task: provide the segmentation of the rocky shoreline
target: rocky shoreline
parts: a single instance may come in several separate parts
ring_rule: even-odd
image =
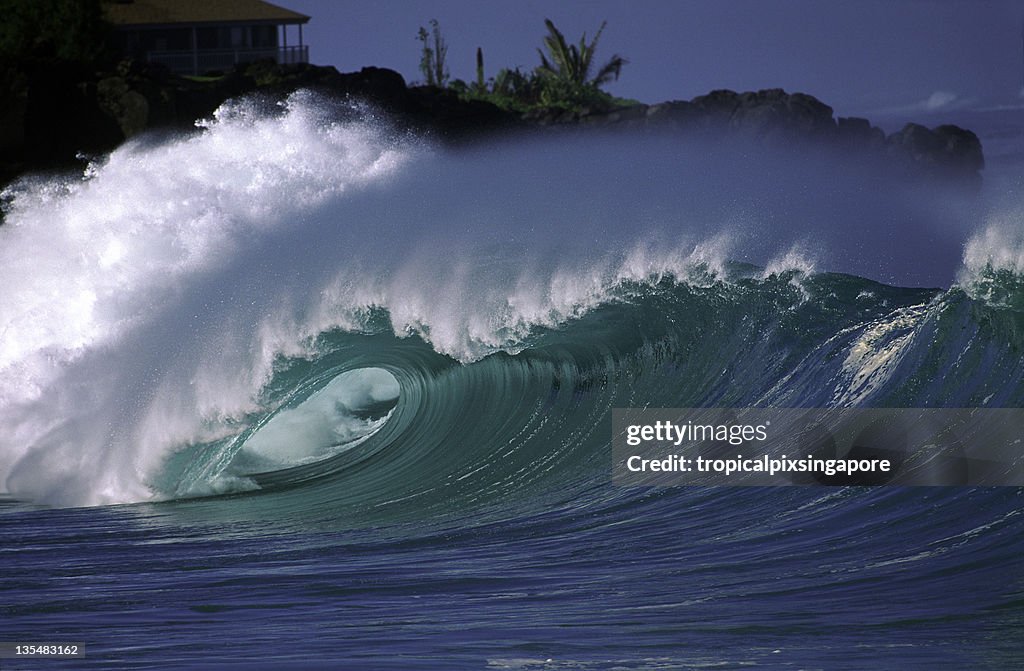
[[[604,109],[536,110],[519,115],[482,100],[464,100],[451,90],[410,85],[395,71],[373,67],[345,74],[330,66],[280,66],[269,62],[246,65],[207,82],[177,77],[160,68],[124,61],[113,72],[85,73],[72,69],[52,70],[8,83],[15,95],[0,107],[0,185],[25,172],[80,167],[82,157],[110,152],[127,139],[148,131],[194,129],[196,120],[211,115],[226,99],[252,94],[273,102],[299,89],[311,89],[327,95],[366,100],[392,116],[399,125],[456,143],[513,130],[538,131],[555,128],[642,128],[721,133],[751,141],[768,142],[804,139],[878,156],[914,175],[977,186],[985,163],[981,143],[973,132],[949,124],[930,129],[914,123],[888,135],[864,118],[834,117],[833,109],[810,95],[773,89],[742,93],[720,89],[690,100]]]

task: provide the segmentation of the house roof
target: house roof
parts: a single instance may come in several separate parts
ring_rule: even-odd
[[[307,22],[310,17],[261,0],[106,0],[103,4],[105,18],[117,27],[164,26],[180,24],[255,23],[298,24]]]

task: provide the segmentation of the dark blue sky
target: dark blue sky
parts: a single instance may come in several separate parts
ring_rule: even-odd
[[[448,60],[452,76],[470,80],[475,74],[475,47],[483,47],[488,77],[504,66],[533,67],[539,61],[536,51],[545,32],[543,18],[549,17],[573,41],[585,31],[592,35],[604,19],[609,21],[598,50],[599,61],[617,52],[629,60],[620,81],[608,87],[613,93],[647,102],[692,97],[720,87],[742,90],[777,87],[814,94],[844,114],[867,113],[894,108],[954,107],[972,103],[1003,103],[1018,100],[1023,78],[1021,25],[1024,7],[1022,0],[859,0],[855,2],[820,0],[636,0],[630,3],[606,0],[568,0],[554,3],[535,0],[387,0],[375,3],[351,0],[276,0],[280,4],[312,16],[304,31],[313,62],[334,65],[346,72],[369,64],[393,68],[412,81],[419,79],[417,29],[437,18],[449,45]]]

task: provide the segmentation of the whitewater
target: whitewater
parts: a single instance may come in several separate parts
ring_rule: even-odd
[[[9,621],[23,637],[40,631],[90,640],[98,668],[204,666],[185,641],[217,642],[218,664],[255,655],[238,637],[283,608],[293,621],[254,634],[265,668],[298,668],[340,650],[354,658],[393,636],[395,651],[375,653],[352,668],[683,668],[767,665],[782,668],[862,668],[868,659],[926,669],[951,656],[972,668],[1002,668],[1021,652],[1010,636],[1021,602],[1019,490],[809,487],[805,489],[621,488],[609,482],[612,407],[1019,407],[1023,401],[1024,199],[1013,176],[989,179],[981,192],[897,177],[880,158],[842,156],[812,145],[762,146],[746,140],[587,130],[515,135],[457,148],[404,130],[373,108],[299,92],[277,106],[233,100],[188,135],[136,139],[73,175],[25,177],[4,190],[0,248],[0,469]],[[61,592],[59,575],[96,586],[90,598]],[[949,637],[967,632],[972,643],[951,651]],[[304,631],[319,625],[328,629],[315,644]],[[306,641],[302,653],[289,653],[285,640]],[[80,555],[82,567],[71,570],[60,557]],[[180,600],[157,607],[161,592]],[[161,644],[160,623],[175,634]]]

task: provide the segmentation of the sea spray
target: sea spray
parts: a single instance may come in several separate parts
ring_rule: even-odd
[[[1019,312],[1024,310],[1024,233],[1021,228],[1024,217],[1024,209],[1018,208],[998,212],[990,216],[983,228],[969,239],[965,246],[963,265],[958,275],[957,285],[971,296],[995,306],[1011,308]]]
[[[238,296],[218,295],[224,270],[272,230],[286,225],[328,199],[383,179],[409,160],[411,153],[383,140],[380,130],[362,123],[327,123],[309,96],[297,94],[275,115],[257,114],[243,102],[224,106],[198,135],[154,145],[128,144],[91,169],[84,180],[31,181],[15,186],[0,237],[0,271],[6,291],[0,309],[0,418],[6,429],[0,448],[0,478],[13,493],[58,503],[97,503],[137,500],[150,494],[144,481],[167,449],[228,430],[227,425],[253,408],[275,352],[297,345],[292,334],[281,338],[272,325],[239,322],[251,316],[233,309]],[[258,332],[255,341],[225,334],[228,325],[243,329],[252,324]]]

